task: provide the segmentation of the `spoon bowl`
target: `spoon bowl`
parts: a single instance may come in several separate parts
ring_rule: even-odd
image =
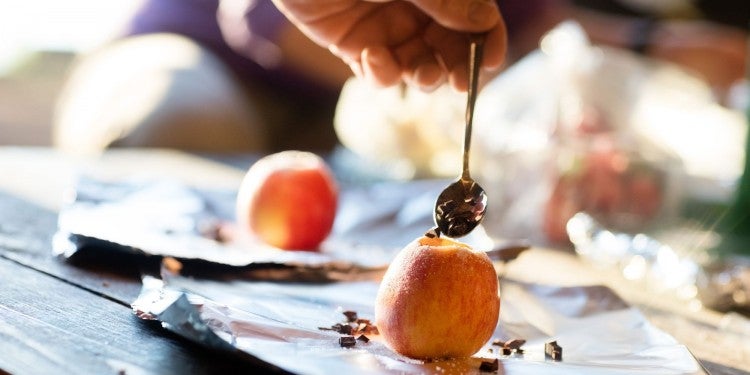
[[[436,202],[434,218],[438,228],[441,233],[453,238],[461,237],[471,232],[482,220],[485,214],[487,201],[487,196],[483,188],[473,180],[458,179],[446,187],[439,196]]]

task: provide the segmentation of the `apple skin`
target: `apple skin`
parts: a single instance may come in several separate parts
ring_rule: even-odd
[[[239,188],[236,204],[236,214],[240,230],[249,232],[269,245],[286,250],[317,250],[320,244],[331,232],[336,215],[338,199],[338,187],[334,176],[323,159],[313,153],[301,151],[282,151],[262,158],[249,168]]]
[[[410,358],[423,359],[459,358],[473,355],[490,339],[495,330],[499,318],[500,306],[497,275],[490,259],[484,252],[474,250],[469,246],[449,239],[421,237],[413,241],[400,251],[388,268],[379,287],[375,305],[376,324],[383,339],[391,349]]]

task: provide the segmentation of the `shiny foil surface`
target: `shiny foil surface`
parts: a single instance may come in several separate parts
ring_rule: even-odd
[[[131,305],[139,318],[160,321],[163,327],[200,345],[258,359],[272,367],[303,374],[360,373],[480,373],[481,363],[499,359],[498,374],[695,374],[706,373],[687,348],[669,335],[651,325],[639,310],[629,305],[608,288],[600,285],[551,285],[500,277],[501,318],[491,340],[471,358],[423,361],[406,358],[392,351],[377,334],[368,335],[369,342],[358,341],[351,349],[339,345],[341,334],[326,328],[345,321],[344,311],[355,311],[360,318],[372,320],[379,276],[401,247],[431,228],[434,199],[447,181],[438,180],[375,184],[343,190],[335,230],[318,253],[281,251],[256,243],[251,245],[216,240],[214,227],[231,221],[234,196],[228,192],[202,192],[171,181],[104,182],[82,178],[70,203],[61,212],[53,250],[64,257],[73,258],[81,251],[106,256],[113,251],[140,257],[174,258],[183,264],[223,265],[229,274],[250,277],[210,277],[198,274],[186,275],[165,266],[160,277],[144,276],[142,293]],[[511,261],[525,246],[490,238],[481,226],[464,240],[476,248],[486,248],[501,269],[503,261]],[[504,354],[494,340],[505,340],[524,339],[523,353]],[[556,341],[563,349],[561,362],[545,358],[545,342]]]
[[[204,345],[220,348],[231,347],[288,371],[304,374],[359,373],[387,373],[414,374],[433,373],[456,374],[478,373],[482,362],[499,359],[499,374],[700,374],[705,372],[685,346],[650,324],[638,310],[629,306],[609,289],[601,286],[566,287],[521,283],[505,279],[501,284],[501,310],[500,321],[492,339],[474,357],[425,362],[404,357],[390,350],[377,335],[371,335],[368,343],[357,342],[353,348],[342,348],[338,342],[340,333],[319,329],[344,321],[343,311],[354,311],[362,318],[373,319],[373,304],[378,285],[376,281],[338,282],[324,284],[235,281],[225,282],[169,276],[164,279],[146,278],[141,296],[132,305],[138,316],[159,320],[165,328]],[[523,354],[504,355],[491,341],[498,340],[506,341],[515,338],[524,339]],[[562,362],[545,359],[544,344],[554,339],[563,349]]]

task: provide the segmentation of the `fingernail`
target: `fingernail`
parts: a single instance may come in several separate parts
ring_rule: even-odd
[[[497,12],[495,7],[494,2],[489,1],[485,0],[474,0],[469,4],[468,11],[468,18],[470,22],[484,26],[488,26],[494,21],[496,12]]]
[[[413,77],[414,82],[423,92],[432,92],[445,82],[445,76],[442,70],[436,65],[422,65],[415,70]]]
[[[351,62],[347,62],[347,63],[354,75],[358,78],[363,79],[364,75],[362,67],[360,63],[355,61],[349,61]]]
[[[397,83],[401,77],[401,69],[391,57],[389,52],[383,48],[364,48],[362,55],[362,65],[365,75],[369,77],[378,86],[387,87]]]
[[[364,57],[363,60],[366,60],[370,65],[380,67],[386,65],[386,57],[382,49],[375,48],[369,49],[371,48],[366,48],[363,52]]]

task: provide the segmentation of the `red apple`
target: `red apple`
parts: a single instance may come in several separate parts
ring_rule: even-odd
[[[264,157],[252,165],[247,172],[238,191],[236,206],[237,219],[240,230],[249,232],[268,244],[285,250],[317,250],[320,244],[331,232],[337,209],[338,189],[335,178],[324,160],[313,153],[300,151],[284,151]]]
[[[402,249],[388,268],[379,287],[375,305],[376,323],[380,334],[389,347],[400,354],[417,359],[459,358],[473,355],[492,337],[499,318],[500,300],[498,293],[498,278],[492,263],[485,252],[472,250],[468,245],[444,238],[420,237]]]

